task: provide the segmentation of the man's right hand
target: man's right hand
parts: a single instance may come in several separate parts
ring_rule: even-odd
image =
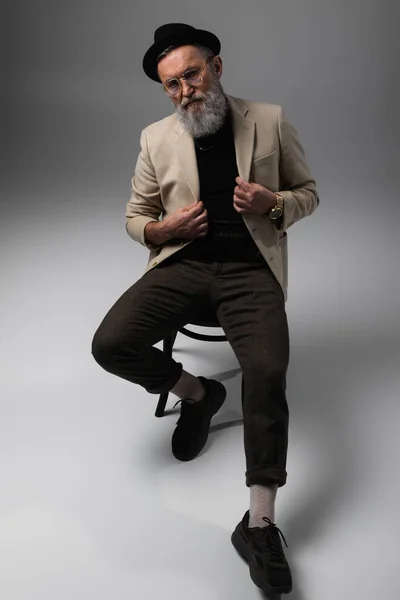
[[[189,206],[185,207],[179,209],[164,220],[165,225],[168,227],[168,231],[171,238],[186,239],[193,239],[199,237],[206,237],[208,230],[207,212],[202,201],[200,201]]]

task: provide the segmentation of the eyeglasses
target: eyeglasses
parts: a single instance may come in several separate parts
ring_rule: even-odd
[[[172,97],[177,95],[181,92],[182,88],[181,79],[185,80],[189,85],[194,87],[198,86],[202,83],[203,79],[202,73],[207,64],[215,57],[211,55],[206,61],[201,69],[190,69],[183,73],[180,78],[172,78],[166,81],[163,85],[163,89],[168,95]]]

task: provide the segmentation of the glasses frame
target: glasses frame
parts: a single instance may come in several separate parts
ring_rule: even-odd
[[[182,91],[182,85],[181,80],[186,80],[186,74],[191,71],[195,70],[199,70],[200,82],[194,85],[192,84],[188,84],[192,87],[196,87],[200,85],[203,81],[203,72],[208,63],[216,57],[211,55],[205,62],[201,69],[190,68],[185,71],[179,78],[177,77],[168,79],[165,83],[162,84],[164,92],[170,97],[175,97],[179,95]],[[174,94],[170,94],[165,87],[167,83],[173,82],[177,81],[179,85],[179,90]]]

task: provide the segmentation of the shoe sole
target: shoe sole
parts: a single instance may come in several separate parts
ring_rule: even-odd
[[[264,581],[260,581],[257,577],[256,571],[252,569],[251,555],[249,555],[249,544],[244,539],[239,527],[239,525],[231,535],[231,541],[238,554],[248,563],[249,567],[250,576],[255,585],[268,594],[286,594],[292,591],[292,586],[285,586],[275,587],[267,585]]]
[[[207,416],[207,420],[205,421],[207,433],[203,443],[200,449],[194,456],[186,457],[188,456],[180,456],[173,452],[174,457],[178,460],[185,462],[192,460],[197,457],[204,448],[206,444],[208,439],[211,420],[220,409],[224,403],[226,398],[227,392],[225,387],[222,383],[215,380],[211,380],[200,376],[199,378],[202,382],[207,381],[206,385],[206,394],[211,386],[214,387],[214,390],[209,390],[219,398],[217,402],[212,413]],[[210,386],[209,383],[213,382]]]

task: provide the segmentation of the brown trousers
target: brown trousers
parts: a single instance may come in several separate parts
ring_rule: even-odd
[[[282,487],[286,482],[286,465],[288,441],[288,407],[286,399],[286,376],[289,359],[289,332],[282,289],[264,259],[257,262],[204,262],[185,258],[178,260],[168,259],[146,273],[120,297],[105,316],[93,338],[92,351],[95,360],[107,371],[143,387],[152,395],[172,389],[180,377],[183,366],[153,346],[164,338],[169,331],[176,330],[189,323],[204,310],[205,305],[212,306],[242,369],[244,384],[242,400],[244,427],[244,444],[246,460],[246,485],[277,483]]]

